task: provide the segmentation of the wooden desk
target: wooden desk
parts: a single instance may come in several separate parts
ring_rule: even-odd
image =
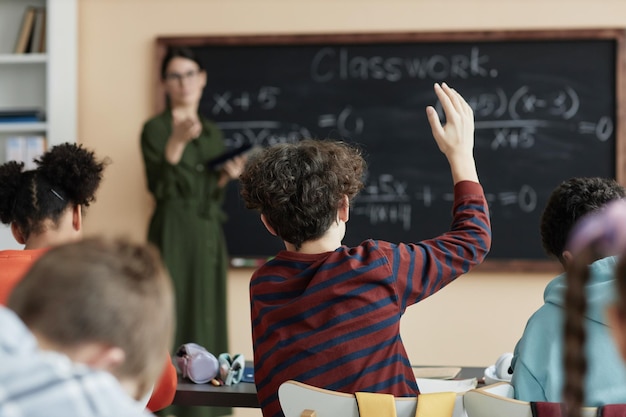
[[[242,382],[238,384],[230,386],[215,386],[211,384],[197,384],[184,380],[179,381],[173,404],[192,406],[212,406],[235,407],[259,408],[255,384]]]
[[[256,386],[252,383],[246,383],[242,382],[232,386],[221,386],[217,387],[210,384],[195,384],[185,380],[179,380],[179,382],[173,404],[192,406],[216,406],[233,407],[260,408],[256,394]],[[481,367],[463,367],[456,379],[477,378],[480,382],[483,377],[485,368]]]

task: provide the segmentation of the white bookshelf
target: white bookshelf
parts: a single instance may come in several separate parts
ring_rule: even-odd
[[[0,0],[0,108],[33,107],[41,108],[45,112],[46,118],[45,122],[0,124],[0,164],[5,162],[5,142],[8,137],[22,135],[42,135],[46,137],[48,147],[65,142],[76,142],[77,136],[77,0]],[[25,9],[29,6],[46,7],[46,53],[13,54]],[[19,248],[7,227],[0,225],[0,249]]]
[[[37,63],[45,64],[47,60],[47,54],[41,53],[18,54],[8,53],[4,53],[0,55],[0,65],[9,64],[39,64]],[[5,0],[0,0],[0,2],[3,1]]]
[[[22,132],[25,133],[29,133],[46,132],[48,129],[48,124],[45,122],[35,122],[31,123],[20,123],[0,124],[0,134],[4,133],[9,134],[18,133]]]

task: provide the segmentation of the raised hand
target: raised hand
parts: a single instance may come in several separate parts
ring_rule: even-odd
[[[443,127],[434,106],[428,106],[426,110],[432,133],[441,151],[447,158],[451,167],[454,183],[464,180],[479,182],[473,157],[474,137],[474,123],[473,110],[460,94],[443,82],[442,86],[435,83],[434,90],[442,105],[446,118],[446,123]]]

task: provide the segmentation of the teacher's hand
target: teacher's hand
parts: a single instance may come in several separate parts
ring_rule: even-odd
[[[198,137],[202,130],[202,125],[200,121],[196,118],[185,117],[183,118],[173,115],[173,125],[172,138],[182,143],[186,143]]]
[[[243,171],[247,160],[247,156],[237,156],[225,162],[222,168],[221,175],[219,181],[219,185],[222,187],[226,185],[230,180],[239,178]]]
[[[202,125],[197,117],[184,116],[173,112],[172,117],[172,122],[173,128],[165,149],[165,158],[170,164],[175,165],[179,162],[186,146],[190,141],[198,137],[202,130]]]

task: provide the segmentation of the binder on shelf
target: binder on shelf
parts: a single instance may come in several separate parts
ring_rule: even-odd
[[[46,12],[44,7],[37,7],[35,13],[35,17],[32,32],[31,41],[29,47],[29,53],[41,53],[42,43],[45,38],[45,24]]]
[[[40,122],[45,120],[45,113],[39,108],[9,108],[5,109],[0,109],[0,123],[15,123]]]
[[[45,151],[46,146],[45,142],[45,138],[42,136],[29,136],[25,138],[26,142],[25,146],[24,163],[25,163],[24,168],[26,170],[31,170],[37,167],[34,160],[40,157]]]
[[[5,143],[5,162],[12,161],[20,162],[24,162],[24,158],[26,153],[26,141],[24,137],[20,136],[11,136],[6,138]]]
[[[25,53],[29,50],[29,43],[31,39],[35,17],[36,12],[36,8],[32,6],[28,6],[25,10],[21,26],[14,49],[14,53],[18,54]]]
[[[15,116],[11,117],[0,117],[0,124],[7,123],[34,123],[42,121],[41,119],[36,116]]]
[[[37,168],[33,160],[40,157],[46,150],[46,140],[44,136],[11,136],[6,138],[5,143],[5,158],[6,162],[11,161],[24,162],[24,170],[31,170]]]

